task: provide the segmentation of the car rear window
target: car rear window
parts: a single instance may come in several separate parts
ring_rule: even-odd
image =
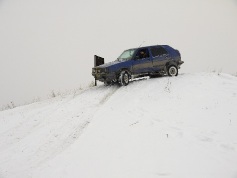
[[[153,57],[159,56],[162,55],[167,54],[167,52],[164,48],[160,46],[155,46],[157,47],[151,47],[151,52]]]

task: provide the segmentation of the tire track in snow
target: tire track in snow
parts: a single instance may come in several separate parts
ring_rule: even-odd
[[[10,112],[6,115],[10,115],[15,118],[18,114],[17,119],[18,123],[14,124],[16,125],[11,128],[7,129],[0,134],[0,149],[1,151],[1,146],[3,146],[4,141],[1,140],[2,138],[7,139],[5,138],[9,136],[11,137],[6,140],[10,143],[15,143],[27,136],[27,133],[30,133],[32,130],[37,129],[37,126],[40,126],[42,122],[59,110],[65,106],[65,105],[76,97],[77,97],[87,91],[88,90],[84,90],[79,93],[73,96],[69,95],[68,97],[60,97],[54,98],[39,102],[40,103],[33,103],[25,106],[21,106],[24,108],[18,112],[13,109],[4,111],[2,112]],[[21,131],[26,131],[27,128],[28,130],[27,132],[23,132]],[[17,138],[14,138],[15,135],[17,135]],[[18,107],[14,109],[18,109],[21,107]],[[3,119],[5,117],[4,113],[3,115]],[[34,120],[33,124],[32,120]]]
[[[42,108],[30,109],[29,112],[24,112],[24,116],[28,118],[19,118],[15,119],[18,123],[13,127],[0,135],[0,163],[1,171],[8,167],[15,167],[14,172],[4,173],[4,176],[11,177],[19,177],[19,172],[21,172],[21,178],[24,175],[29,176],[27,172],[24,173],[24,170],[34,169],[41,164],[54,157],[76,141],[89,125],[92,120],[94,115],[119,88],[115,86],[108,87],[101,86],[94,88],[90,88],[74,98],[71,98],[59,104],[57,100],[53,106],[46,103]],[[17,116],[21,110],[17,111],[12,110],[11,113]],[[22,164],[21,169],[17,164]]]
[[[56,104],[56,106],[52,106],[49,109],[47,105],[41,108],[37,108],[37,111],[32,113],[21,113],[22,117],[23,118],[19,118],[19,124],[18,124],[14,127],[9,129],[1,134],[0,137],[0,150],[3,150],[8,148],[13,144],[15,144],[19,142],[27,136],[43,122],[49,116],[54,114],[57,110],[68,102],[70,101],[70,98],[69,101],[68,100],[60,102],[59,104]]]
[[[97,112],[109,99],[119,88],[120,87],[115,86],[112,86],[106,90],[112,90],[107,93],[101,98],[89,107],[85,106],[82,113],[78,115],[69,117],[68,121],[59,128],[49,135],[49,137],[45,140],[50,140],[41,146],[40,146],[36,153],[34,155],[31,161],[35,163],[35,157],[37,157],[37,164],[35,164],[35,168],[36,167],[40,165],[46,161],[51,159],[64,150],[76,141],[85,130],[92,121],[94,116]],[[62,130],[64,133],[66,129],[69,132],[66,134],[62,133]],[[103,86],[103,90],[105,89]],[[94,92],[98,93],[96,91],[96,90]],[[89,98],[92,99],[93,97]]]

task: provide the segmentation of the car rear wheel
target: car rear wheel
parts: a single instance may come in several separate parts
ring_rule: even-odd
[[[178,74],[178,68],[175,66],[170,66],[168,69],[168,75],[171,76],[177,76]]]
[[[120,73],[119,80],[120,85],[125,86],[129,84],[129,74],[125,71],[123,71]]]

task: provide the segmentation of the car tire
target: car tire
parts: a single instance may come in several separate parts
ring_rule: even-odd
[[[129,84],[129,75],[126,71],[122,71],[120,74],[119,79],[119,83],[121,86],[125,86]]]
[[[169,76],[177,76],[178,74],[178,68],[175,66],[173,65],[168,67],[168,71],[167,72]]]

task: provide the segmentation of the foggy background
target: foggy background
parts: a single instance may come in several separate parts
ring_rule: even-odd
[[[143,42],[143,46],[159,44],[167,44],[179,50],[185,63],[179,72],[183,73],[221,71],[226,73],[237,74],[237,0],[181,0],[177,1],[171,0],[59,0],[0,0],[0,107],[13,101],[16,105],[23,104],[37,97],[44,99],[52,90],[61,92],[87,86],[93,81],[91,70],[93,66],[93,58],[94,54],[104,57],[106,62],[115,60],[123,50],[140,46]]]

